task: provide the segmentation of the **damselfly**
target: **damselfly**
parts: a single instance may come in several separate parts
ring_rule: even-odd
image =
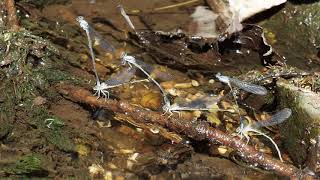
[[[232,94],[237,108],[236,109],[239,115],[240,119],[240,124],[244,123],[243,122],[243,118],[240,113],[239,107],[236,96],[235,91],[234,91],[232,86],[235,86],[247,92],[248,92],[259,95],[266,95],[268,92],[265,87],[242,81],[238,79],[222,75],[219,73],[217,73],[216,76],[217,79],[222,82],[227,84],[229,87]]]
[[[136,71],[136,69],[134,68],[126,68],[124,70],[114,74],[107,80],[106,81],[96,85],[93,89],[95,91],[96,91],[94,95],[96,95],[99,97],[102,95],[107,98],[109,98],[109,94],[108,89],[121,86],[122,85],[127,83],[131,80],[134,75]],[[135,83],[140,81],[132,81],[134,82],[130,82],[131,83]]]
[[[215,105],[221,100],[221,96],[203,96],[193,100],[187,101],[183,99],[180,99],[175,102],[176,103],[170,104],[166,104],[164,108],[165,112],[169,112],[171,116],[173,112],[177,112],[178,113],[181,111],[207,111],[211,110],[214,106]]]
[[[145,43],[150,43],[138,32],[137,32],[135,27],[132,22],[130,18],[125,11],[122,5],[120,4],[119,3],[118,7],[122,16],[123,16],[125,20],[129,26],[135,33],[138,37],[142,43],[147,44]]]
[[[134,66],[142,71],[148,78],[150,80],[159,88],[164,98],[164,102],[165,104],[171,101],[166,97],[167,96],[166,93],[159,83],[144,69],[143,70],[142,65],[146,66],[146,63],[143,62],[137,59],[133,56],[128,55],[125,53],[123,53],[121,57],[123,64],[127,64],[128,63],[130,67]]]
[[[258,121],[252,125],[255,128],[259,128],[264,127],[271,126],[279,124],[283,122],[291,116],[292,112],[293,111],[289,108],[285,108],[272,115],[270,119],[261,121]]]
[[[96,84],[99,85],[101,84],[100,81],[96,68],[95,57],[93,50],[92,41],[92,35],[93,31],[91,27],[89,25],[87,21],[81,16],[78,16],[76,20],[78,21],[81,28],[86,32],[88,43],[89,48],[91,56],[93,66],[93,70],[95,74],[96,80]]]
[[[236,130],[242,139],[243,135],[247,140],[247,144],[248,143],[250,139],[249,134],[249,132],[253,132],[259,135],[261,135],[269,139],[275,147],[278,153],[279,158],[282,162],[283,161],[280,150],[277,145],[272,139],[272,138],[267,135],[259,130],[257,129],[264,127],[270,126],[282,123],[284,121],[290,117],[292,113],[291,109],[287,108],[284,108],[276,113],[268,120],[255,122],[246,124],[247,125],[241,124],[240,123],[240,127]]]
[[[228,85],[232,91],[232,86],[235,86],[247,92],[248,92],[259,95],[266,95],[268,92],[266,88],[262,86],[254,84],[239,80],[240,79],[233,78],[226,76],[224,76],[219,73],[217,73],[216,76],[217,79],[218,77],[218,80],[224,83],[228,84]]]

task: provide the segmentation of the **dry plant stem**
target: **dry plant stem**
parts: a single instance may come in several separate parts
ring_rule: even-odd
[[[191,0],[184,2],[171,5],[157,8],[154,9],[154,11],[159,11],[169,9],[183,6],[194,3],[200,1],[198,0]]]
[[[6,0],[6,8],[8,16],[6,17],[8,18],[7,21],[9,26],[11,30],[15,31],[19,31],[20,28],[16,12],[15,1],[13,0]]]
[[[190,0],[188,1],[179,3],[171,5],[165,6],[160,7],[152,9],[153,10],[143,11],[143,13],[153,13],[157,11],[168,10],[168,9],[177,8],[189,5],[200,1],[201,0]],[[129,13],[134,14],[142,13],[142,11],[137,9],[135,10],[130,10],[132,11]]]
[[[61,94],[75,102],[88,104],[92,106],[102,108],[116,112],[123,113],[133,118],[138,123],[152,123],[160,125],[167,128],[172,131],[189,137],[196,140],[207,140],[221,144],[238,150],[249,163],[256,164],[268,170],[270,170],[282,175],[292,178],[302,179],[307,178],[313,179],[313,177],[303,172],[294,166],[289,164],[285,164],[278,160],[262,153],[256,150],[251,146],[240,140],[240,138],[232,136],[212,127],[208,123],[201,121],[187,121],[182,119],[165,116],[162,115],[162,112],[157,112],[151,111],[132,105],[127,102],[108,99],[98,99],[90,92],[82,88],[69,85],[60,85],[58,88]]]

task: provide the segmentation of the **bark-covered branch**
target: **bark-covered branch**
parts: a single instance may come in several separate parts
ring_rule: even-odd
[[[17,16],[15,4],[15,1],[13,0],[6,0],[7,19],[7,23],[11,30],[16,31],[18,31],[20,29],[19,22]]]

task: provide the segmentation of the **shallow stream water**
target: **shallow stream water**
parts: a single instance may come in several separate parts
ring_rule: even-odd
[[[0,87],[3,91],[0,96],[1,110],[0,122],[5,125],[0,130],[0,178],[17,178],[36,177],[66,179],[88,179],[92,178],[103,179],[223,179],[227,178],[244,179],[279,179],[285,178],[238,160],[235,150],[212,142],[204,141],[197,141],[177,133],[173,133],[153,123],[138,124],[124,113],[104,110],[82,102],[77,102],[62,95],[60,85],[72,84],[90,91],[95,84],[95,80],[85,32],[80,28],[76,20],[77,16],[83,16],[98,33],[116,49],[115,55],[105,51],[97,45],[93,46],[96,57],[97,70],[101,80],[106,80],[124,68],[120,60],[120,53],[125,51],[132,54],[147,64],[153,78],[157,79],[165,90],[170,91],[170,100],[177,102],[181,99],[196,99],[198,95],[219,94],[225,96],[219,105],[223,112],[211,111],[207,113],[191,112],[181,113],[186,120],[210,121],[212,126],[230,134],[234,133],[239,124],[239,117],[234,109],[236,105],[227,85],[218,82],[214,75],[219,72],[233,76],[244,75],[243,80],[253,81],[266,71],[267,66],[263,62],[257,49],[243,48],[239,54],[236,47],[229,47],[229,42],[219,44],[222,57],[211,51],[197,52],[199,43],[190,43],[188,38],[166,39],[166,36],[158,36],[151,31],[174,32],[181,28],[187,27],[190,22],[190,15],[196,6],[206,5],[202,0],[179,7],[162,10],[155,10],[156,8],[184,2],[175,0],[133,0],[121,2],[139,32],[145,32],[145,37],[150,38],[152,44],[148,47],[138,43],[135,34],[130,29],[117,8],[118,2],[109,0],[72,0],[68,3],[47,5],[41,9],[27,3],[18,2],[22,26],[53,44],[54,48],[46,45],[33,46],[42,40],[28,40],[23,39],[22,43],[31,42],[27,47],[30,52],[24,58],[16,58],[23,61],[24,66],[6,66],[1,75]],[[162,95],[157,86],[149,82],[142,83],[128,84],[110,90],[110,99],[129,101],[133,105],[162,113]],[[275,112],[274,82],[266,85],[270,93],[264,97],[240,92],[241,115],[257,118],[270,117],[270,113],[266,115],[260,112]],[[272,144],[265,139],[252,136],[250,143],[258,150],[277,158],[277,154]],[[291,159],[284,148],[277,128],[267,129],[282,151],[285,162],[291,163]],[[139,70],[133,77],[138,80],[148,78]],[[270,64],[283,63],[281,56],[271,60]],[[297,68],[304,69],[304,63],[292,62],[288,59],[287,64],[299,64]],[[242,34],[250,36],[251,29]],[[20,47],[20,43],[12,47]],[[187,46],[191,44],[197,47]]]

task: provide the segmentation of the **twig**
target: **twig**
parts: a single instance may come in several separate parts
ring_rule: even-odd
[[[195,140],[207,140],[221,144],[232,148],[238,150],[249,163],[255,164],[259,165],[267,170],[271,170],[281,175],[287,176],[291,178],[303,179],[306,178],[315,179],[315,177],[303,172],[294,166],[289,164],[283,163],[280,161],[262,153],[256,150],[252,147],[241,141],[239,137],[234,137],[210,126],[207,122],[199,121],[188,121],[181,119],[165,116],[160,112],[149,111],[139,107],[132,105],[125,101],[120,101],[108,99],[102,100],[103,99],[98,99],[94,96],[89,91],[82,88],[69,85],[60,85],[58,88],[60,93],[75,102],[88,104],[92,106],[102,108],[116,112],[123,113],[133,118],[138,123],[153,123],[165,127],[174,132],[183,134]]]
[[[198,0],[188,0],[190,1],[175,4],[167,6],[159,7],[160,8],[155,8],[154,11],[159,11],[168,9],[173,8],[174,8],[187,5],[193,3],[200,1]]]
[[[143,13],[152,13],[158,11],[166,10],[174,8],[176,8],[189,5],[195,3],[199,1],[200,0],[191,0],[184,2],[171,5],[164,6],[152,9],[152,10],[147,11],[143,11]],[[142,12],[141,10],[135,9],[136,10],[131,10],[130,13],[133,14],[137,14]]]
[[[15,1],[13,0],[6,0],[6,4],[7,16],[8,19],[7,20],[9,26],[11,30],[15,31],[19,31],[20,28],[19,23],[16,12]]]

